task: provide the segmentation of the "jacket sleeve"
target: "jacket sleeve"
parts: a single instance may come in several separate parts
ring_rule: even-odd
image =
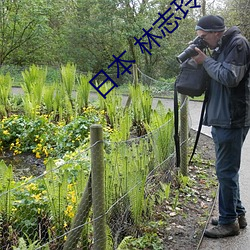
[[[249,51],[249,47],[246,41],[242,38],[235,40],[228,49],[229,52],[225,55],[223,62],[217,61],[210,57],[207,57],[204,62],[203,65],[209,76],[215,80],[219,83],[228,87],[237,87],[240,82],[243,78],[248,69],[249,65],[249,57],[250,59]]]

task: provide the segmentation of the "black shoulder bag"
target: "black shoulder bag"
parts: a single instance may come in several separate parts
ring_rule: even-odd
[[[182,63],[180,67],[180,72],[177,78],[175,83],[177,92],[191,97],[197,96],[201,96],[205,91],[207,87],[207,80],[208,76],[203,66],[204,65],[199,65],[191,58]]]

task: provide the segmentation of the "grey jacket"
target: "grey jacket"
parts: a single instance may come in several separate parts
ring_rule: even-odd
[[[217,126],[225,128],[238,128],[248,126],[250,126],[250,46],[247,40],[240,34],[240,30],[236,27],[233,27],[225,32],[218,50],[214,50],[212,57],[207,57],[203,64],[205,69],[211,78],[209,86],[208,99],[206,111],[204,119],[204,125],[213,126]]]

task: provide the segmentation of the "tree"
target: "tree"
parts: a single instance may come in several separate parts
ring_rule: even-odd
[[[234,1],[230,0],[229,2],[228,0],[225,10],[225,15],[227,18],[226,22],[231,26],[234,25],[239,26],[239,27],[244,35],[249,39],[250,39],[250,17],[249,19],[250,13],[250,2],[247,0],[238,0]],[[227,14],[230,13],[229,15]]]
[[[76,7],[76,15],[72,17],[72,22],[69,23],[68,32],[68,37],[65,49],[67,51],[68,59],[73,60],[79,66],[81,70],[88,71],[97,72],[102,69],[106,69],[112,74],[115,69],[107,69],[109,64],[114,60],[112,55],[118,56],[126,49],[126,53],[123,59],[128,60],[135,60],[141,70],[148,75],[155,77],[161,75],[162,71],[166,72],[166,60],[169,64],[168,71],[168,76],[173,76],[178,71],[178,64],[173,67],[173,62],[177,62],[175,58],[177,54],[177,50],[183,42],[184,35],[176,42],[173,35],[167,34],[158,42],[162,44],[159,48],[156,44],[152,44],[152,49],[148,48],[149,54],[145,51],[142,52],[140,46],[136,42],[135,38],[140,39],[144,38],[143,42],[147,42],[147,37],[143,38],[144,32],[149,30],[153,26],[153,22],[159,17],[158,12],[164,13],[170,6],[163,1],[137,0],[78,0]],[[157,36],[161,35],[161,31],[155,29],[151,32]],[[175,32],[179,33],[180,28]],[[187,41],[184,41],[186,47]],[[185,19],[181,24],[185,23]]]
[[[81,70],[86,71],[98,72],[100,69],[105,68],[111,63],[112,58],[112,54],[117,54],[123,52],[120,50],[124,47],[124,34],[119,24],[120,20],[117,14],[116,4],[115,1],[109,0],[78,0],[77,2],[75,15],[68,24],[67,32],[67,41],[64,48],[67,53],[67,58],[75,62]]]
[[[20,65],[39,64],[65,64],[69,62],[76,64],[78,69],[85,72],[90,71],[94,74],[102,69],[112,76],[116,77],[116,67],[108,67],[114,60],[113,56],[117,57],[126,51],[122,58],[124,60],[135,61],[141,71],[151,77],[156,78],[162,77],[167,78],[178,75],[179,65],[175,57],[180,53],[195,36],[194,28],[196,19],[200,14],[200,9],[189,9],[188,15],[184,18],[181,11],[175,12],[176,6],[164,0],[31,0],[7,0],[0,3],[1,10],[0,17],[1,46],[0,53],[0,64],[7,63],[12,63]],[[165,18],[175,13],[171,20],[172,25],[168,26],[170,31],[163,34],[163,29],[158,28],[160,24],[156,20],[165,12]],[[151,46],[145,32],[149,32],[156,37]],[[119,82],[127,82],[133,78],[126,73]],[[139,40],[145,44],[144,48],[140,47]],[[178,27],[174,30],[176,23],[178,23]],[[171,6],[171,11],[167,11]]]
[[[43,6],[42,1],[35,0],[31,1],[25,0],[9,0],[5,1],[0,1],[0,34],[1,32],[0,41],[1,45],[0,52],[0,66],[15,53],[27,43],[32,40],[35,40],[39,35],[39,34],[43,33],[46,10]],[[35,44],[33,43],[34,47],[28,49],[27,53],[31,53],[38,48],[42,46],[39,38],[39,43]]]

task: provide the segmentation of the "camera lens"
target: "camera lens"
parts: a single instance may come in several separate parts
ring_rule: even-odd
[[[177,59],[179,63],[182,63],[187,60],[187,59],[196,55],[198,55],[199,54],[195,51],[195,47],[197,47],[201,50],[205,49],[207,46],[207,44],[201,37],[197,36],[192,42],[190,46],[185,49],[181,54],[177,56]]]
[[[183,63],[185,61],[189,58],[194,56],[198,54],[195,50],[194,48],[197,46],[193,44],[192,43],[189,47],[184,50],[181,54],[177,56],[177,59],[179,63]]]

